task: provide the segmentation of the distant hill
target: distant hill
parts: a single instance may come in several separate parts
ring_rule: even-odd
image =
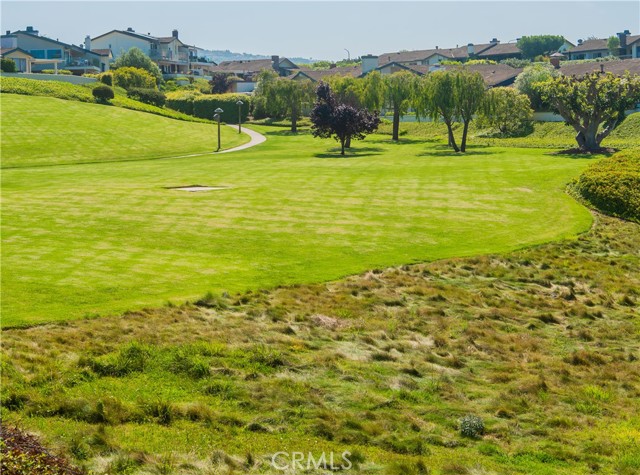
[[[247,60],[264,59],[270,58],[270,55],[261,55],[246,53],[238,53],[227,50],[203,50],[204,55],[208,58],[218,63],[225,61]],[[296,64],[306,64],[314,62],[319,60],[297,57],[287,57]]]

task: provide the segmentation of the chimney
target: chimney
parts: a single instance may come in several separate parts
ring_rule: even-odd
[[[176,29],[175,28],[172,32],[172,37],[178,39],[178,30]]]
[[[472,56],[475,54],[475,50],[474,45],[473,43],[469,43],[467,46],[467,52],[468,56]]]
[[[577,45],[582,45],[583,41],[582,39],[578,39],[577,43],[579,44]]]
[[[490,44],[496,45],[500,43],[500,42],[497,38],[493,38],[490,42]]]
[[[34,29],[33,26],[27,26],[26,28],[26,32],[33,35],[38,35],[39,31]]]
[[[378,66],[378,56],[369,54],[367,55],[361,56],[362,73],[365,74],[377,68]]]
[[[553,66],[555,69],[559,69],[561,60],[565,58],[565,57],[562,53],[556,52],[550,56],[550,62]]]
[[[11,31],[10,30],[6,30],[6,34],[7,36],[11,34]]]
[[[127,30],[129,32],[135,32],[133,28],[132,27],[128,27]]]
[[[91,51],[91,39],[89,35],[87,35],[84,40],[84,48],[89,51]]]
[[[600,73],[604,73],[604,65],[602,62],[600,65]]]
[[[272,67],[279,75],[280,73],[280,68],[279,63],[280,65],[280,60],[278,55],[272,55],[271,58],[272,63]]]
[[[619,40],[620,44],[620,48],[621,50],[624,49],[626,50],[627,44],[627,35],[626,30],[625,32],[619,33],[617,33],[617,36]]]

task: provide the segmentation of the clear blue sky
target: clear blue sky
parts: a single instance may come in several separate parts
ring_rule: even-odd
[[[1,31],[23,29],[30,24],[47,36],[69,43],[80,44],[86,35],[96,36],[110,30],[132,27],[139,32],[168,37],[174,28],[179,30],[181,41],[208,49],[228,49],[235,52],[337,60],[346,57],[345,47],[353,57],[369,53],[377,54],[402,50],[453,47],[470,43],[487,43],[493,36],[505,43],[523,35],[542,34],[561,34],[571,41],[590,36],[608,37],[627,28],[634,34],[640,34],[640,1],[559,2],[555,1],[466,2],[444,1],[382,2],[291,1],[287,2],[255,1],[218,2],[214,1],[184,2],[169,1],[109,2],[87,1],[3,1],[1,5]]]

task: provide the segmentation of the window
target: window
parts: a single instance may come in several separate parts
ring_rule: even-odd
[[[47,59],[61,59],[62,57],[62,50],[58,49],[49,49],[51,50],[47,50]]]
[[[29,52],[34,58],[39,59],[45,59],[45,50],[30,50]]]

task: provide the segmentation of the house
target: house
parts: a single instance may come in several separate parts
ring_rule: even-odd
[[[135,47],[140,49],[158,65],[165,78],[175,77],[181,75],[191,74],[196,70],[200,75],[204,75],[207,70],[216,64],[204,57],[198,56],[198,52],[203,50],[194,46],[186,44],[180,40],[178,30],[174,29],[171,36],[165,37],[159,37],[153,36],[149,33],[145,34],[139,33],[130,27],[125,30],[113,30],[93,38],[88,39],[91,48],[102,50],[108,49],[112,51],[115,59]]]
[[[277,55],[273,55],[270,59],[246,60],[224,61],[214,67],[210,68],[211,72],[223,73],[241,78],[234,85],[234,92],[252,92],[256,86],[258,74],[265,70],[273,70],[280,76],[285,77],[290,76],[300,68],[287,58],[281,58]]]
[[[617,34],[620,43],[620,47],[619,56],[622,58],[640,58],[640,35],[630,35],[630,30],[624,30],[626,31]]]
[[[32,65],[35,61],[34,57],[26,51],[19,48],[2,48],[0,51],[0,58],[5,59],[12,59],[16,65],[17,72],[28,73],[32,73],[31,69]]]
[[[501,44],[497,39],[492,39],[492,46],[477,53],[470,59],[482,59],[496,61],[500,61],[511,58],[516,58],[518,59],[522,58],[522,51],[518,48],[516,43],[505,43]]]
[[[608,43],[608,39],[593,39],[585,40],[579,39],[576,46],[566,51],[565,53],[570,60],[580,60],[601,58],[610,54],[607,43]]]
[[[313,82],[318,82],[323,80],[328,77],[335,76],[343,76],[354,77],[354,78],[362,76],[362,66],[354,66],[338,67],[334,64],[328,69],[323,70],[301,69],[291,75],[289,79],[296,80],[310,80]]]
[[[627,72],[633,75],[640,75],[640,58],[635,59],[617,60],[597,62],[575,63],[561,63],[559,69],[563,75],[580,77],[593,72],[609,72],[619,77]]]
[[[66,69],[77,75],[102,72],[109,69],[109,55],[94,52],[83,47],[64,43],[41,35],[31,25],[25,29],[12,32],[8,31],[1,38],[1,48],[7,50],[21,50],[31,56],[31,61],[23,55],[20,59],[24,59],[22,72],[27,72],[27,63],[30,62],[29,72],[36,72],[46,69]],[[13,52],[14,56],[18,53]]]

